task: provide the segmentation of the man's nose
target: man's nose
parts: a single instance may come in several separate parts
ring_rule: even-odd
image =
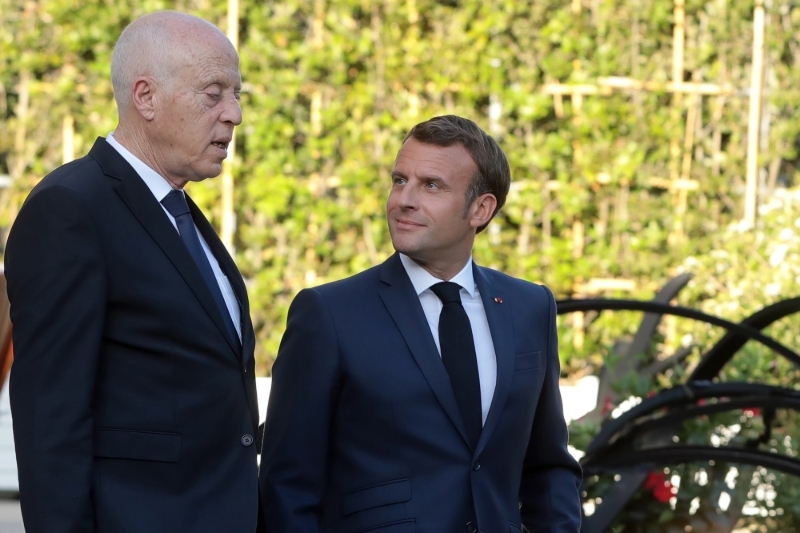
[[[242,123],[242,112],[239,100],[233,97],[232,97],[225,102],[225,108],[220,118],[221,121],[231,123],[236,126]]]
[[[402,187],[400,191],[399,202],[400,206],[407,209],[412,209],[417,207],[418,203],[418,193],[413,186],[407,183],[406,185]]]

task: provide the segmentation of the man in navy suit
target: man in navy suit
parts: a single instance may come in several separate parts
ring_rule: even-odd
[[[476,233],[484,229],[505,201],[510,181],[509,163],[496,142],[468,119],[445,115],[414,126],[397,154],[386,211],[395,253],[385,263],[347,279],[300,292],[290,308],[287,327],[274,368],[259,478],[262,510],[267,533],[519,533],[524,526],[532,532],[577,533],[580,520],[580,467],[567,451],[567,431],[560,398],[555,301],[549,289],[473,264],[471,252]]]
[[[182,190],[184,185],[219,175],[235,125],[241,124],[239,58],[232,44],[218,28],[199,18],[175,12],[156,12],[135,20],[120,36],[111,62],[112,80],[119,111],[119,127],[106,139],[98,138],[88,155],[55,170],[33,189],[11,229],[5,256],[15,352],[10,384],[22,514],[26,533],[253,533],[258,518],[256,431],[258,419],[253,360],[254,339],[245,286],[235,264],[203,214]]]

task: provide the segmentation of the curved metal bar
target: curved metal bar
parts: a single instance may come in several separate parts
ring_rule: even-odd
[[[623,453],[607,456],[600,462],[584,466],[584,474],[593,475],[632,467],[643,463],[656,465],[680,464],[697,461],[731,462],[771,468],[800,478],[800,460],[759,450],[723,447],[673,445],[668,447],[634,451],[627,450]]]
[[[735,333],[739,336],[758,341],[784,357],[796,366],[800,367],[800,355],[772,338],[763,334],[758,330],[750,326],[737,324],[687,307],[677,306],[648,301],[613,299],[572,299],[557,301],[557,313],[562,314],[579,311],[623,310],[653,312],[689,318],[718,326]]]
[[[723,367],[748,340],[740,335],[729,331],[706,353],[688,379],[690,381],[710,379],[716,376]],[[800,297],[781,301],[766,307],[744,319],[741,323],[750,327],[762,330],[778,320],[796,313],[800,312]]]
[[[664,430],[665,428],[674,427],[683,421],[705,415],[709,415],[739,409],[753,408],[774,409],[793,409],[800,412],[800,397],[768,396],[747,396],[732,400],[699,406],[700,405],[684,405],[682,409],[668,413],[655,419],[649,418],[631,423],[609,438],[605,447],[599,449],[590,455],[588,453],[584,458],[585,464],[600,460],[610,448],[623,447],[628,450],[635,451],[632,447],[633,441]]]
[[[616,419],[608,419],[590,444],[581,461],[585,474],[634,472],[641,477],[641,472],[659,465],[711,460],[763,466],[800,477],[800,460],[756,449],[757,441],[750,442],[746,447],[701,445],[697,446],[674,444],[671,438],[685,420],[714,413],[757,407],[774,416],[775,409],[790,409],[800,412],[800,391],[751,383],[710,383],[723,367],[748,340],[755,340],[789,360],[793,365],[800,366],[800,355],[768,335],[764,335],[761,330],[780,319],[800,311],[800,297],[782,301],[764,308],[737,324],[690,308],[669,305],[662,297],[652,301],[601,299],[564,300],[557,302],[557,314],[582,311],[625,310],[646,312],[635,338],[626,353],[645,352],[662,314],[681,316],[724,328],[726,333],[703,357],[685,385],[666,390],[644,401]],[[603,495],[602,516],[585,517],[585,526],[593,525],[592,531],[603,532],[628,502],[637,487],[624,487],[626,496],[612,497],[612,490]],[[697,406],[698,399],[725,397],[726,401]],[[679,291],[688,278],[674,282]],[[662,415],[654,417],[660,409],[670,409]]]
[[[600,448],[607,446],[613,436],[637,419],[659,409],[676,405],[689,400],[695,401],[699,399],[712,397],[769,396],[800,397],[800,392],[788,389],[759,384],[737,382],[728,383],[694,382],[688,384],[667,389],[650,398],[645,399],[639,404],[615,419],[610,419],[606,422],[587,448],[586,453],[587,457],[598,452]]]

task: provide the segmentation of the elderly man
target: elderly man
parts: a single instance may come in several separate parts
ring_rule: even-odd
[[[202,213],[183,191],[184,185],[219,175],[234,128],[242,121],[239,99],[241,82],[236,51],[220,30],[200,18],[173,12],[156,12],[134,21],[120,36],[112,58],[112,77],[120,124],[108,139],[98,138],[88,155],[56,170],[34,188],[18,215],[9,236],[5,259],[16,358],[10,384],[23,518],[27,533],[62,532],[166,533],[187,532],[253,532],[257,523],[257,469],[255,437],[258,418],[253,369],[254,338],[245,287],[236,266]]]
[[[268,533],[484,533],[520,532],[524,525],[533,532],[578,533],[580,518],[580,468],[567,451],[567,432],[559,392],[555,302],[549,289],[474,265],[471,252],[476,233],[484,229],[504,202],[511,182],[508,161],[496,142],[468,119],[444,115],[413,127],[397,155],[386,212],[395,254],[384,263],[346,280],[299,292],[290,309],[287,328],[274,368],[260,473],[262,508]]]

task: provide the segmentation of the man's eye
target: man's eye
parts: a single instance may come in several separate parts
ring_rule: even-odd
[[[393,178],[393,180],[392,181],[394,185],[400,185],[405,184],[406,180],[402,178]]]
[[[237,101],[239,101],[241,98],[241,93],[239,92],[234,92],[234,96]]]
[[[432,182],[428,182],[427,184],[426,182],[426,187],[430,189],[436,189],[440,188],[438,183]]]
[[[213,93],[206,93],[208,97],[214,100],[218,100],[221,96],[221,94]]]

